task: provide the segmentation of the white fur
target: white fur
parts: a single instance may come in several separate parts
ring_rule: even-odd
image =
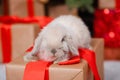
[[[50,23],[40,32],[38,37],[36,38],[33,50],[31,52],[24,56],[24,58],[27,62],[28,61],[32,60],[34,56],[36,56],[40,59],[47,61],[54,61],[54,63],[57,63],[61,61],[65,61],[71,58],[71,57],[79,55],[78,50],[78,48],[89,48],[87,49],[91,48],[90,46],[91,38],[90,33],[88,29],[81,19],[77,17],[70,15],[63,15],[65,16],[61,16],[55,19]],[[73,54],[69,54],[70,51]]]

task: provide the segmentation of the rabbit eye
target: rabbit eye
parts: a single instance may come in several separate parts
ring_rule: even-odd
[[[64,38],[62,38],[61,42],[65,41],[64,40]]]
[[[56,49],[52,49],[51,51],[54,55],[57,51]]]
[[[64,36],[61,41],[61,42],[65,41],[65,37],[67,36]]]

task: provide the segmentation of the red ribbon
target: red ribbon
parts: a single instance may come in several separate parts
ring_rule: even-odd
[[[29,17],[33,17],[34,15],[34,7],[33,0],[27,0],[27,3],[28,7],[27,5],[28,9],[28,13]]]
[[[80,56],[76,56],[67,61],[57,63],[60,65],[68,65],[75,64],[80,62]]]
[[[48,67],[49,67],[51,63],[49,62],[41,61],[37,61],[39,62],[31,62],[27,64],[25,69],[24,76],[23,80],[49,80],[49,75],[48,72],[49,74]],[[45,77],[45,75],[46,75],[46,76]]]
[[[31,62],[27,64],[24,74],[24,79],[22,80],[49,80],[49,77],[48,72],[49,72],[47,68],[47,76],[45,73],[46,66],[48,68],[47,64],[49,64],[49,62],[37,61],[39,62]],[[93,51],[86,49],[79,49],[80,56],[77,56],[73,58],[68,61],[58,63],[58,64],[63,65],[68,65],[78,63],[80,62],[80,58],[81,58],[85,59],[88,63],[88,64],[94,75],[95,80],[100,80],[100,77],[98,73],[96,64],[95,53]],[[39,72],[42,70],[42,72],[45,72],[43,73]],[[39,70],[35,68],[37,68],[41,69]],[[48,78],[46,79],[42,77],[44,77]]]
[[[4,63],[9,62],[11,61],[11,51],[12,53],[11,49],[12,51],[11,46],[11,25],[9,24],[2,24],[1,28],[0,26],[1,31],[0,29],[1,33],[1,36],[2,48],[3,62],[6,62]]]
[[[116,9],[120,9],[120,0],[116,0]]]
[[[98,72],[97,68],[96,63],[95,53],[93,51],[86,49],[79,49],[80,57],[84,59],[88,62],[88,64],[93,73],[95,80],[101,80],[99,75]]]
[[[53,20],[51,17],[42,16],[36,17],[29,17],[21,18],[14,16],[0,16],[0,22],[9,24],[18,23],[36,23],[40,25],[40,28],[42,28],[47,25],[47,24]]]

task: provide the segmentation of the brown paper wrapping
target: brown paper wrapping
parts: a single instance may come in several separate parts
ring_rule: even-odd
[[[12,62],[8,64],[6,64],[6,80],[23,80],[23,77],[25,66],[26,63],[24,62],[22,57],[21,56],[17,58],[19,59],[17,59]]]
[[[100,9],[108,8],[111,9],[115,9],[116,5],[116,4],[115,0],[98,0],[98,5]]]
[[[50,6],[48,9],[48,13],[50,17],[55,18],[61,15],[68,15],[69,14],[77,16],[78,15],[77,10],[77,8],[75,8],[71,10],[70,11],[67,5],[59,5],[57,6]]]
[[[9,7],[8,5],[8,7],[9,13],[7,13],[11,16],[15,16],[24,17],[28,16],[28,11],[27,4],[27,0],[9,0],[8,3]],[[45,12],[44,11],[44,4],[42,3],[38,0],[33,0],[33,6],[34,4],[33,8],[34,6],[34,12],[35,16],[44,16]],[[6,4],[7,4],[6,2],[5,5]],[[7,5],[6,5],[6,6],[7,6]]]
[[[88,72],[88,66],[86,61],[84,60],[82,60],[80,64],[66,65],[59,65],[55,64],[50,66],[49,71],[50,72],[49,77],[50,75],[49,79],[52,80],[80,80],[78,79],[83,80],[87,80]]]
[[[45,4],[49,2],[49,0],[39,0],[40,2]]]
[[[23,54],[27,48],[33,44],[34,40],[35,39],[37,34],[40,30],[39,26],[36,24],[12,24],[11,27],[12,25],[11,32],[12,37],[11,35],[11,37],[12,41],[11,39],[12,43],[11,41],[12,45],[11,48],[12,46],[12,53],[11,51],[12,55],[11,58],[12,60],[17,57],[21,54]],[[2,62],[2,48],[0,44],[0,62]]]
[[[115,48],[105,47],[105,53],[104,51],[105,60],[120,60],[120,48]]]
[[[49,67],[49,80],[94,80],[93,77],[93,75],[91,71],[88,66],[87,62],[85,60],[81,60],[81,62],[77,64],[69,65],[60,65],[54,64]],[[21,56],[12,62],[8,64],[6,64],[6,79],[9,80],[22,80],[23,78],[24,71],[26,63],[23,61],[22,56],[24,55],[21,55]],[[98,69],[101,79],[102,80],[103,80],[103,45],[104,47],[103,42],[103,40],[101,39],[93,39],[92,41],[92,45],[94,50],[96,53],[97,65]]]
[[[92,45],[94,46],[94,50],[96,54],[96,62],[99,74],[100,74],[101,80],[104,80],[104,73],[103,75],[104,71],[103,73],[104,68],[103,64],[104,60],[104,39],[100,38],[102,39],[98,38],[94,38],[96,39],[92,40]]]

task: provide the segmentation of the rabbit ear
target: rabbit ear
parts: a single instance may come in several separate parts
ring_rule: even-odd
[[[69,49],[72,53],[73,56],[75,56],[79,54],[78,51],[77,47],[76,47],[72,38],[70,35],[66,35],[68,36],[65,36],[65,40],[67,44]]]
[[[39,51],[42,40],[42,36],[39,35],[35,40],[35,41],[32,52],[31,51],[32,55],[36,55]]]
[[[67,41],[63,41],[63,50],[67,51],[68,52],[69,51],[68,46],[66,42]]]

